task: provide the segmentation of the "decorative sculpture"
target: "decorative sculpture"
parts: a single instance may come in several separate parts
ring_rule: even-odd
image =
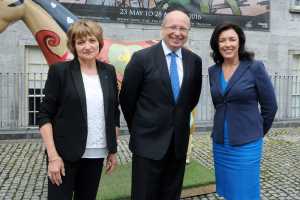
[[[22,20],[34,36],[43,54],[49,65],[61,61],[71,59],[73,56],[68,50],[66,43],[66,32],[68,28],[74,21],[78,20],[78,17],[74,15],[55,0],[18,0],[14,1],[10,0],[0,0],[0,32],[3,32],[8,26],[10,24],[19,20]],[[131,56],[134,51],[150,46],[157,42],[156,40],[152,40],[136,42],[120,41],[105,39],[103,48],[99,55],[99,59],[103,60],[116,66],[118,75],[118,81],[121,82],[124,69]]]

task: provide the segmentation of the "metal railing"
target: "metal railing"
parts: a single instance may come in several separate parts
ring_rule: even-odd
[[[42,101],[44,84],[47,77],[47,73],[0,73],[0,129],[11,129],[9,130],[17,129],[28,128],[37,126],[36,116],[38,112],[41,101]],[[270,77],[275,89],[278,104],[279,108],[276,117],[276,121],[296,120],[300,120],[300,78],[296,76],[289,76],[276,74]],[[195,120],[196,124],[207,123],[211,123],[213,119],[214,109],[211,100],[209,85],[208,76],[204,74],[203,78],[202,91],[199,103],[196,109],[196,115]],[[123,119],[121,120],[124,127],[126,125]]]

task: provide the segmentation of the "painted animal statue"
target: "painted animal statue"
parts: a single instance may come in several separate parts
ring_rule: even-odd
[[[64,61],[73,58],[73,56],[69,51],[66,44],[67,42],[66,32],[71,24],[79,18],[74,15],[68,10],[55,0],[0,0],[0,33],[4,31],[10,24],[19,20],[22,20],[34,36],[43,54],[49,65],[60,61]],[[117,74],[119,83],[121,83],[124,69],[134,51],[145,48],[157,43],[157,40],[152,40],[136,42],[120,41],[109,39],[104,39],[104,46],[99,55],[99,59],[112,64],[116,67]]]
[[[22,20],[34,36],[43,54],[49,65],[61,61],[70,59],[74,56],[69,51],[66,44],[67,43],[66,32],[71,24],[79,18],[73,14],[58,2],[54,0],[0,0],[0,33],[5,30],[8,25],[18,20]],[[99,55],[99,59],[112,64],[117,67],[118,81],[121,82],[124,69],[133,52],[152,45],[158,41],[152,40],[136,42],[119,41],[108,39],[104,39],[104,46]]]

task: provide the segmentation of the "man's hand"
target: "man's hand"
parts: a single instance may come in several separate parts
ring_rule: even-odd
[[[109,174],[110,175],[117,165],[117,161],[116,154],[110,154],[107,156],[106,163],[106,174]]]

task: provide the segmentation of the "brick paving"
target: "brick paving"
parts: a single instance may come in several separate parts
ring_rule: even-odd
[[[4,140],[0,141],[0,199],[7,200],[31,199],[34,200],[47,198],[47,184],[45,158],[42,144],[40,139],[34,139],[30,140]],[[264,154],[262,163],[261,184],[262,191],[261,196],[262,200],[300,200],[300,128],[289,128],[285,129],[273,129],[269,135],[264,139]],[[193,149],[192,158],[196,159],[202,164],[212,169],[213,165],[211,149],[211,141],[208,133],[195,133],[193,141]],[[128,162],[131,158],[130,153],[127,147],[128,141],[128,136],[120,136],[119,151],[118,156],[120,164]],[[223,200],[214,193],[194,197],[185,198],[184,200]]]

